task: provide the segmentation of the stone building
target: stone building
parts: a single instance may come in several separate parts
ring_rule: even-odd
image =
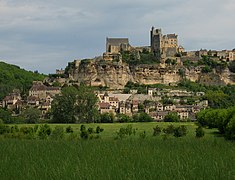
[[[29,96],[33,96],[37,97],[41,100],[42,99],[47,99],[45,98],[49,95],[53,97],[54,96],[57,94],[60,94],[61,90],[60,87],[48,87],[44,85],[41,81],[34,81],[32,86],[29,91]]]
[[[106,53],[110,53],[115,54],[120,53],[122,51],[126,51],[130,50],[130,47],[132,46],[130,46],[128,38],[107,38],[106,41]]]
[[[159,59],[169,57],[174,57],[177,52],[178,54],[180,48],[181,51],[183,48],[184,47],[179,48],[178,43],[178,35],[174,34],[171,34],[163,35],[161,29],[155,29],[153,26],[150,32],[150,39],[152,52],[154,52],[154,53]]]

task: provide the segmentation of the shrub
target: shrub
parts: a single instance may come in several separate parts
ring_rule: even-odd
[[[198,126],[198,128],[196,130],[196,137],[199,138],[204,137],[205,133],[202,126]]]
[[[165,122],[179,122],[180,120],[180,119],[177,113],[173,112],[174,113],[170,113],[165,116],[164,119]]]
[[[112,113],[104,113],[100,115],[100,119],[101,123],[113,123],[114,121],[114,114]]]
[[[174,135],[175,137],[179,137],[186,136],[187,132],[187,130],[186,126],[182,125],[176,128],[174,128]]]
[[[227,126],[226,129],[225,134],[225,138],[229,140],[235,140],[235,115],[233,115],[233,116],[230,120],[230,121]]]
[[[88,130],[89,135],[90,134],[94,133],[94,132],[93,128],[89,127]]]
[[[173,134],[174,132],[174,127],[171,123],[171,125],[168,125],[166,129],[165,127],[163,130],[164,133],[170,135],[168,134]]]
[[[96,133],[98,134],[104,131],[104,129],[102,128],[99,127],[101,126],[97,126],[96,129]]]
[[[38,131],[39,127],[40,126],[36,125],[34,127],[34,132],[36,133]]]
[[[139,137],[143,139],[145,139],[147,137],[146,132],[147,131],[142,131],[144,132],[140,132]]]
[[[34,133],[34,129],[32,127],[28,127],[24,126],[20,128],[20,132],[21,132],[26,135],[27,134],[33,134]]]
[[[117,133],[115,134],[117,134],[117,138],[121,138],[121,139],[127,136],[131,136],[132,134],[135,135],[136,133],[136,129],[133,128],[132,125],[128,125],[127,127],[121,127]]]
[[[70,126],[69,125],[66,129],[66,133],[73,133],[73,128]]]
[[[0,124],[0,135],[3,134],[11,132],[10,131],[10,127],[6,125],[2,124]]]
[[[16,125],[14,126],[12,126],[10,132],[11,133],[16,133],[20,131],[18,126]]]
[[[56,126],[54,130],[52,132],[50,136],[51,138],[57,140],[65,138],[64,137],[64,131],[63,127],[57,126]]]
[[[124,114],[118,114],[117,117],[117,121],[121,123],[126,123],[131,121],[131,118],[128,116]]]
[[[89,135],[87,130],[86,129],[85,125],[81,125],[80,130],[80,137],[83,139],[88,139]]]
[[[161,131],[161,129],[157,124],[157,126],[153,128],[153,132],[154,130],[153,135],[154,136],[160,135]]]
[[[49,135],[50,135],[52,131],[49,125],[45,124],[43,126],[42,124],[39,128],[38,135],[40,139],[47,139]]]

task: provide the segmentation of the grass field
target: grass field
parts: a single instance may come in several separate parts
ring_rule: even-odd
[[[212,133],[216,130],[206,130],[206,134],[204,138],[200,139],[195,138],[195,130],[196,126],[192,123],[186,123],[189,132],[187,136],[180,138],[170,137],[166,139],[162,136],[152,137],[152,129],[156,124],[162,127],[166,127],[168,123],[134,123],[133,127],[138,128],[136,137],[124,139],[114,140],[115,132],[122,126],[127,126],[127,124],[99,124],[104,130],[100,139],[88,140],[75,140],[71,141],[67,140],[54,141],[50,140],[34,140],[0,139],[0,179],[208,179],[235,179],[235,143],[227,141],[220,137],[217,137]],[[139,138],[138,133],[145,130],[147,133],[147,138],[143,139]],[[70,125],[78,131],[81,125]],[[87,127],[96,127],[97,124],[88,124]],[[66,127],[69,125],[59,125]],[[175,126],[182,125],[177,123]]]

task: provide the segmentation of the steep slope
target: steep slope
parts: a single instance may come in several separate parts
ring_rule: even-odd
[[[46,76],[41,74],[30,72],[32,71],[27,71],[15,65],[8,64],[0,61],[0,100],[5,96],[10,93],[11,93],[13,89],[19,89],[22,93],[26,93],[31,86],[32,85],[32,81],[41,80],[43,80]]]

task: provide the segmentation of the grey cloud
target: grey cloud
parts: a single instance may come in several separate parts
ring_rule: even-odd
[[[45,73],[52,72],[57,68],[64,67],[68,62],[76,58],[87,58],[101,55],[105,47],[105,39],[107,36],[118,37],[129,37],[132,45],[149,45],[149,31],[151,26],[161,27],[164,33],[179,33],[180,41],[187,49],[198,49],[202,48],[213,49],[230,49],[234,48],[234,44],[235,36],[233,31],[235,27],[234,21],[235,17],[235,6],[233,0],[196,0],[168,0],[164,1],[160,0],[134,0],[136,1],[124,0],[115,1],[101,0],[97,1],[91,0],[72,0],[68,1],[62,0],[20,0],[1,0],[0,5],[0,58],[9,62],[13,62],[30,70],[38,70]]]

